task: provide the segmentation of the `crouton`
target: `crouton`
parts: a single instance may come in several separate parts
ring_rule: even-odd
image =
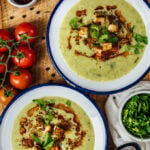
[[[100,49],[95,49],[95,52],[96,56],[101,57],[102,53],[102,50]]]
[[[20,125],[25,125],[27,123],[27,119],[28,118],[25,117],[21,118],[20,123]]]
[[[108,27],[108,31],[113,32],[117,32],[118,30],[118,26],[114,24],[110,24]]]
[[[64,130],[58,127],[55,127],[53,134],[56,139],[61,139],[62,138],[64,134]]]
[[[126,20],[124,16],[122,14],[120,10],[116,10],[115,13],[118,17],[119,19],[122,23],[126,22]]]
[[[88,37],[88,28],[86,27],[80,27],[78,31],[78,35],[81,37],[86,38]]]
[[[93,22],[95,23],[99,23],[104,24],[105,22],[105,18],[103,17],[99,17],[96,15],[94,15]]]
[[[26,133],[26,129],[24,127],[20,127],[20,134],[22,135]]]
[[[112,43],[105,43],[101,44],[102,46],[102,50],[105,51],[113,49],[112,48]]]
[[[39,108],[40,107],[36,106],[34,107],[29,110],[28,109],[27,115],[30,117],[32,117],[34,113],[35,112],[39,110]]]
[[[54,146],[49,149],[51,150],[59,150],[61,149],[57,146]]]
[[[49,125],[45,127],[44,133],[50,132],[51,130],[51,126]]]

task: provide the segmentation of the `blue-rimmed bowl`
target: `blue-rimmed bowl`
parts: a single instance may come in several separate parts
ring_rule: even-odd
[[[53,12],[48,23],[47,28],[47,45],[49,54],[52,61],[56,69],[62,76],[66,81],[76,88],[80,90],[96,94],[110,94],[122,91],[129,88],[135,84],[139,81],[145,76],[149,69],[150,63],[150,58],[149,60],[150,54],[150,44],[148,45],[147,45],[144,53],[143,56],[140,61],[135,68],[126,75],[118,79],[106,82],[95,82],[81,77],[74,72],[66,63],[62,56],[61,51],[59,47],[59,30],[61,26],[63,20],[68,11],[77,3],[80,1],[78,0],[61,0],[56,7]],[[150,25],[150,16],[150,12],[147,6],[143,1],[139,0],[125,0],[128,2],[137,10],[143,19],[145,25],[148,38],[150,43],[150,29],[149,31]]]
[[[33,101],[31,100],[47,96],[57,96],[69,99],[74,102],[78,104],[86,113],[90,119],[92,123],[94,129],[95,139],[94,149],[92,150],[107,150],[108,148],[108,132],[107,134],[108,128],[106,122],[103,115],[94,102],[89,98],[85,95],[81,93],[73,88],[62,85],[58,85],[54,84],[52,85],[46,84],[42,84],[44,85],[35,86],[30,88],[26,90],[15,98],[8,106],[4,111],[1,117],[0,124],[0,150],[13,150],[11,144],[11,133],[14,121],[16,117],[23,108],[27,105]]]
[[[149,8],[150,8],[150,2],[149,4],[148,0],[144,0],[145,4],[146,3]]]

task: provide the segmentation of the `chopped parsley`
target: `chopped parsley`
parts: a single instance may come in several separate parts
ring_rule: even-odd
[[[83,26],[84,26],[84,23],[80,23],[79,20],[79,18],[77,17],[75,17],[72,19],[71,20],[69,23],[70,26],[74,29],[78,29]]]
[[[54,147],[54,139],[52,139],[52,136],[51,138],[50,133],[46,133],[44,136],[44,138],[42,141],[40,138],[34,134],[32,134],[32,138],[34,142],[41,145],[44,150],[49,150],[53,145]]]
[[[150,94],[138,94],[140,95],[136,95],[130,98],[128,102],[125,105],[122,111],[122,121],[124,125],[128,132],[134,136],[135,136],[142,139],[145,138],[150,138]]]
[[[148,40],[147,36],[144,36],[136,33],[134,36],[135,41],[138,42],[146,44],[148,44]]]
[[[69,100],[67,100],[66,103],[67,106],[71,106],[71,101]]]
[[[55,101],[53,99],[47,100],[38,99],[35,99],[31,101],[38,103],[37,104],[42,110],[46,110],[47,109],[47,105],[50,104],[55,104]]]

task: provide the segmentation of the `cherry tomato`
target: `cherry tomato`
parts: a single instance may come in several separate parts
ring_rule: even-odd
[[[21,68],[28,68],[32,66],[34,64],[35,60],[35,53],[33,49],[28,47],[29,46],[23,45],[20,46],[16,49],[18,50],[13,50],[12,55],[18,55],[22,53],[24,57],[22,58],[13,57],[12,60],[15,65]]]
[[[20,24],[16,27],[15,32],[15,38],[18,42],[19,41],[21,40],[21,36],[19,35],[24,35],[24,39],[26,39],[30,37],[34,37],[28,40],[30,44],[31,43],[32,43],[36,40],[35,37],[37,37],[37,31],[36,27],[32,24],[27,22],[25,22]],[[24,40],[20,43],[25,44],[26,44],[26,41]]]
[[[0,58],[2,58],[2,62],[5,63],[7,59],[7,55],[2,53],[0,53]],[[6,69],[6,66],[4,64],[0,64],[0,73],[4,73]]]
[[[8,105],[9,102],[16,96],[18,92],[14,89],[11,87],[6,87],[6,88],[9,92],[6,93],[6,94],[5,96],[5,91],[4,88],[1,88],[0,91],[0,103],[2,103],[4,105]]]
[[[18,75],[16,75],[13,73],[10,74],[10,84],[17,89],[18,89],[22,90],[27,88],[31,85],[32,81],[32,77],[30,72],[28,70],[22,69],[18,71],[20,71],[20,74]]]
[[[2,41],[1,40],[5,41],[10,40],[12,40],[12,37],[10,32],[4,29],[0,29],[0,45]],[[5,52],[9,50],[5,47],[0,47],[0,52]],[[9,46],[11,46],[12,43],[10,42],[6,44]]]

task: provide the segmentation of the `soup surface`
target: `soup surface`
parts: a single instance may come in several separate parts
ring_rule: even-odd
[[[41,150],[86,150],[84,149],[93,150],[94,148],[94,132],[92,124],[89,118],[82,108],[75,103],[67,99],[59,97],[45,97],[33,100],[33,102],[26,106],[19,114],[15,120],[14,125],[12,131],[12,144],[13,150],[34,150],[32,149]]]
[[[107,81],[117,79],[125,75],[130,71],[137,65],[141,58],[144,52],[145,46],[148,42],[146,35],[145,27],[141,17],[135,9],[128,3],[124,0],[80,0],[75,6],[71,8],[65,17],[63,21],[60,29],[59,38],[59,45],[64,59],[71,69],[77,74],[89,80],[98,81]]]

